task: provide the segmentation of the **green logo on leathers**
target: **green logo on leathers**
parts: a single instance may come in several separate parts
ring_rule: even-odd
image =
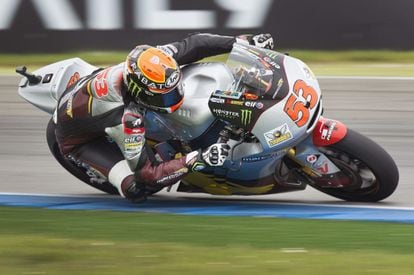
[[[241,123],[246,126],[247,125],[251,123],[252,116],[252,112],[253,111],[244,109],[242,110],[241,111]]]

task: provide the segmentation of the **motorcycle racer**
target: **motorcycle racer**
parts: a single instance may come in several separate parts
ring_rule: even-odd
[[[56,126],[55,131],[60,150],[65,157],[80,167],[86,168],[89,175],[96,181],[108,181],[115,186],[122,196],[134,202],[144,201],[149,191],[172,185],[191,171],[199,171],[208,166],[222,166],[228,154],[229,146],[223,143],[215,143],[202,152],[195,151],[175,159],[164,161],[157,159],[147,141],[144,121],[147,110],[165,113],[173,113],[183,104],[185,89],[181,82],[182,77],[180,66],[198,61],[207,57],[230,52],[235,42],[247,43],[265,48],[273,48],[273,39],[269,34],[249,35],[234,37],[209,34],[193,34],[181,41],[154,47],[146,45],[138,46],[130,52],[123,63],[96,71],[69,86],[59,100],[55,115]]]

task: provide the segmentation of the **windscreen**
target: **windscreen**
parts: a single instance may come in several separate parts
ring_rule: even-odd
[[[289,85],[285,73],[283,65],[285,56],[277,52],[242,44],[235,44],[231,53],[230,53],[226,64],[232,74],[234,80],[226,90],[217,90],[213,92],[209,100],[209,107],[214,116],[247,130],[251,130],[263,112],[280,102],[289,92]]]
[[[260,97],[267,93],[272,88],[273,76],[273,71],[270,65],[260,57],[261,55],[258,51],[257,53],[251,48],[246,48],[241,45],[235,44],[232,51],[229,56],[226,65],[230,68],[235,80],[230,90],[234,92],[254,94]]]

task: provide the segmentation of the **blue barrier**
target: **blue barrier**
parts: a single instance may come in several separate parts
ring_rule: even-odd
[[[116,197],[65,196],[33,195],[5,194],[0,194],[0,206],[7,206],[32,207],[39,208],[69,210],[99,210],[158,213],[166,213],[186,215],[233,216],[271,217],[282,218],[320,219],[325,220],[348,220],[414,223],[414,209],[407,209],[353,206],[337,206],[302,204],[278,203],[243,201],[228,200],[230,201],[210,199],[183,199],[160,197],[162,198],[152,198],[145,203],[141,204],[132,204],[124,199]]]

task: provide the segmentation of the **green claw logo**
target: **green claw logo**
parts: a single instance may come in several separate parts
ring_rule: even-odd
[[[244,109],[242,110],[241,111],[241,123],[246,126],[247,125],[251,123],[252,116],[252,112],[253,111]]]
[[[279,55],[277,52],[276,52],[270,51],[272,52],[267,52],[266,55],[271,58],[274,59]]]
[[[140,86],[131,79],[130,78],[128,85],[128,89],[131,93],[133,95],[138,96],[142,89]]]

